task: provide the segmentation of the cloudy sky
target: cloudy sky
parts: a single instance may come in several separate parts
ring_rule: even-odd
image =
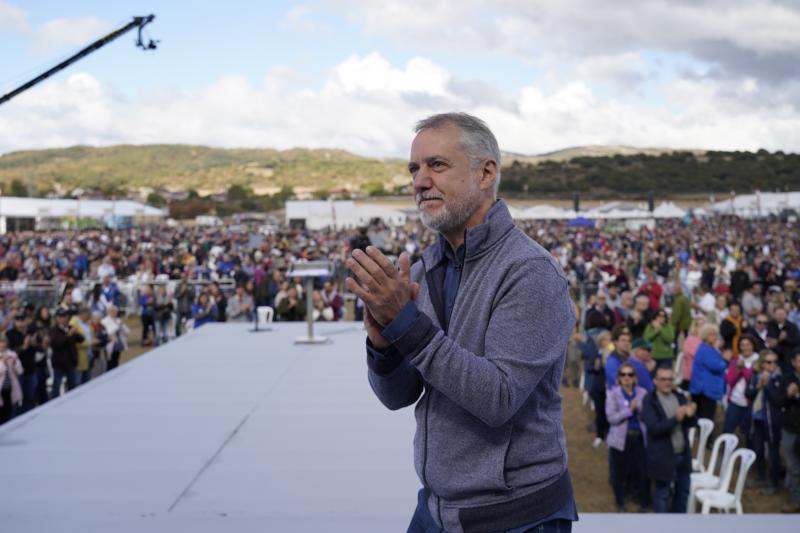
[[[0,92],[4,93],[136,15],[157,14],[148,30],[151,37],[162,41],[157,52],[135,49],[131,32],[0,108],[0,152],[80,144],[189,143],[228,147],[335,147],[365,155],[406,157],[414,121],[435,111],[462,110],[481,116],[493,127],[504,150],[531,154],[587,144],[620,144],[649,147],[800,151],[800,0],[406,0],[358,1],[354,0],[185,2],[0,0]]]

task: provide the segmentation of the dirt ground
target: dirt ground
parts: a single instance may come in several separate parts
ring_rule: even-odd
[[[604,444],[595,450],[591,446],[594,436],[593,422],[594,416],[589,407],[581,405],[581,395],[577,388],[567,387],[561,389],[564,400],[564,415],[569,457],[569,466],[579,512],[614,512],[615,508],[612,490],[608,482],[608,450]],[[756,477],[754,465],[751,470],[743,499],[744,510],[748,513],[777,513],[785,502],[785,489],[771,496],[760,494],[759,490],[752,487]],[[138,318],[132,317],[127,321],[131,331],[129,338],[130,348],[122,355],[122,363],[126,362],[150,350],[151,346],[142,346],[140,342],[141,326]],[[628,504],[628,510],[635,510],[635,505]],[[720,418],[718,425],[723,422]]]

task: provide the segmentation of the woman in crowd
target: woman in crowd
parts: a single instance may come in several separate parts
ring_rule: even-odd
[[[217,310],[216,305],[211,300],[207,292],[204,289],[199,295],[197,301],[192,308],[192,313],[194,321],[194,328],[196,329],[209,322],[213,322],[216,320]]]
[[[772,494],[777,490],[781,472],[780,447],[783,418],[782,410],[778,403],[779,393],[784,385],[783,377],[780,369],[778,356],[773,351],[763,351],[757,364],[754,368],[746,390],[746,395],[751,403],[750,407],[752,420],[750,434],[751,447],[756,453],[756,464],[759,483],[764,486],[763,493]],[[768,482],[766,475],[766,453],[767,448],[770,461],[770,474]]]
[[[612,483],[618,512],[625,512],[625,485],[628,480],[632,481],[635,492],[639,501],[640,511],[649,505],[648,484],[646,478],[646,467],[645,444],[646,429],[641,417],[642,402],[647,393],[645,389],[636,385],[636,372],[633,366],[624,362],[619,368],[617,374],[617,384],[609,390],[606,398],[605,411],[610,426],[606,440],[609,450]]]
[[[682,351],[683,355],[682,369],[678,369],[682,376],[680,387],[688,392],[692,376],[692,370],[696,352],[702,341],[699,335],[701,329],[706,323],[704,316],[698,316],[693,322],[690,328],[689,333],[683,345]]]
[[[715,420],[717,404],[724,396],[725,382],[725,372],[733,353],[729,349],[721,353],[718,348],[719,335],[717,327],[711,324],[707,324],[699,331],[702,342],[698,348],[694,359],[690,389],[693,401],[697,404],[697,417]],[[713,442],[713,438],[709,438],[708,444],[709,448]]]
[[[91,327],[89,323],[90,319],[90,310],[86,307],[81,307],[77,316],[73,317],[70,321],[70,325],[80,332],[83,340],[76,344],[78,360],[77,361],[77,384],[80,385],[89,381],[91,377],[91,370],[93,362],[92,357],[92,348],[94,344]]]
[[[102,314],[97,311],[92,311],[89,325],[91,330],[92,339],[91,354],[91,360],[92,362],[90,370],[97,375],[104,373],[107,369],[107,354],[106,347],[109,342],[109,337],[102,323]]]
[[[165,284],[161,284],[156,288],[154,299],[155,340],[155,346],[167,343],[169,339],[169,323],[172,317],[173,303],[167,292],[167,288]]]
[[[106,349],[108,356],[108,362],[107,369],[112,370],[118,366],[121,354],[127,349],[127,336],[129,333],[129,328],[118,315],[118,310],[116,306],[110,305],[107,309],[108,314],[103,318],[101,322],[108,337],[108,342]]]
[[[723,433],[734,433],[739,427],[742,441],[749,436],[750,416],[750,402],[746,395],[747,386],[751,379],[759,356],[755,351],[755,342],[750,336],[743,336],[738,339],[738,349],[739,355],[735,355],[731,358],[725,376],[725,380],[728,386],[728,400],[723,429]]]
[[[672,344],[675,339],[675,332],[671,324],[669,323],[666,310],[659,309],[645,329],[644,334],[644,339],[652,344],[652,355],[654,359],[659,367],[672,367],[673,351]]]
[[[21,362],[16,353],[8,349],[8,341],[3,333],[0,337],[0,424],[4,423],[12,418],[21,406],[23,398],[22,393],[22,389],[19,378],[23,373],[23,368]]]

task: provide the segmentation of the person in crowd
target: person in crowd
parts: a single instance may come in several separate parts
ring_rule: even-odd
[[[768,495],[774,494],[778,488],[781,469],[780,444],[783,421],[783,415],[779,402],[783,386],[783,376],[780,369],[778,355],[771,351],[764,351],[760,356],[748,383],[745,393],[750,403],[750,430],[747,443],[756,453],[756,465],[759,484],[763,486],[763,492]],[[771,465],[769,481],[766,475],[766,454],[768,450]]]
[[[745,317],[748,321],[754,320],[756,316],[764,310],[764,302],[762,298],[762,284],[756,281],[752,283],[748,289],[742,294],[742,310]]]
[[[150,337],[151,333],[155,338],[155,299],[151,286],[146,285],[142,287],[139,300],[141,327],[141,346],[148,346],[152,344]]]
[[[723,341],[723,348],[732,351],[734,355],[738,355],[738,342],[745,329],[746,324],[741,314],[741,307],[738,303],[734,302],[729,305],[729,310],[728,314],[721,322],[719,328],[720,334]]]
[[[622,324],[627,324],[627,321],[634,308],[634,302],[633,293],[629,290],[625,290],[620,295],[619,305],[613,308],[614,314],[614,321],[615,325]]]
[[[632,347],[631,344],[631,335],[625,326],[621,327],[615,327],[612,331],[612,341],[615,348],[606,359],[604,371],[606,380],[606,388],[610,389],[618,384],[618,371],[620,366],[628,361]]]
[[[6,333],[8,349],[16,353],[20,359],[23,369],[23,373],[19,378],[22,391],[23,402],[21,407],[20,414],[29,411],[36,405],[36,390],[38,386],[38,379],[36,361],[36,352],[39,347],[35,331],[27,314],[19,310],[12,326]]]
[[[583,342],[583,336],[581,332],[580,324],[577,320],[567,347],[567,355],[564,373],[562,380],[562,386],[568,387],[570,386],[575,387],[579,386],[582,369],[582,353],[579,345]],[[581,316],[576,303],[576,316]]]
[[[216,307],[217,310],[215,320],[218,322],[223,322],[227,321],[227,308],[228,300],[222,291],[218,283],[215,282],[211,284],[210,293],[211,299]]]
[[[671,324],[668,320],[667,313],[665,309],[660,309],[655,312],[652,321],[647,325],[642,338],[653,345],[652,356],[658,366],[667,366],[671,367],[673,362],[673,349],[672,344],[675,339],[675,332]]]
[[[119,316],[119,312],[116,306],[110,305],[107,309],[107,315],[100,321],[108,337],[108,342],[106,345],[106,351],[108,358],[107,370],[111,370],[115,368],[119,365],[121,355],[127,348],[127,336],[129,333],[129,328]]]
[[[648,296],[644,294],[638,294],[635,299],[634,308],[628,316],[627,324],[634,340],[642,338],[647,325],[651,322],[654,311],[650,309],[650,300]]]
[[[23,401],[23,393],[20,378],[23,374],[24,370],[18,355],[13,351],[8,348],[8,341],[5,335],[0,335],[0,424],[3,424],[15,416],[22,405]]]
[[[656,369],[655,379],[656,389],[648,393],[642,402],[642,418],[646,432],[646,451],[647,473],[655,486],[653,501],[653,510],[658,513],[686,513],[690,486],[691,462],[691,449],[688,439],[688,428],[696,426],[697,405],[674,389],[674,371],[668,367],[660,367]]]
[[[90,317],[89,323],[92,337],[91,356],[92,365],[90,370],[93,374],[98,375],[104,373],[107,369],[108,360],[106,348],[109,341],[108,335],[102,323],[103,314],[98,311],[92,311]]]
[[[682,285],[677,282],[673,282],[672,287],[672,294],[673,298],[670,322],[675,335],[674,343],[675,349],[675,353],[680,350],[683,343],[688,335],[692,322],[692,307],[690,299],[684,292]]]
[[[786,374],[791,373],[791,359],[798,349],[800,349],[800,331],[797,326],[787,320],[787,314],[785,308],[776,308],[773,314],[773,318],[767,326],[767,344],[769,348],[777,353],[781,360],[781,365],[782,371]]]
[[[154,297],[154,311],[155,333],[155,347],[169,342],[169,324],[172,318],[173,305],[172,300],[167,291],[166,284],[161,284],[157,286]]]
[[[47,381],[50,376],[50,367],[49,363],[51,350],[50,345],[50,330],[53,324],[51,314],[47,306],[40,306],[35,313],[35,318],[33,324],[35,331],[37,342],[37,348],[35,357],[37,378],[36,401],[38,405],[42,405],[49,400],[49,391],[47,387]]]
[[[782,408],[784,415],[784,423],[781,434],[781,448],[786,465],[786,476],[785,483],[788,493],[788,504],[782,508],[782,512],[789,513],[800,513],[800,351],[793,353],[791,360],[791,370],[785,374],[784,386],[780,388],[777,403]]]
[[[601,328],[610,331],[615,324],[614,313],[608,306],[606,302],[607,298],[605,292],[599,291],[595,296],[595,303],[588,310],[586,316],[586,327],[587,331],[591,329]]]
[[[340,294],[333,281],[327,280],[324,284],[321,293],[321,297],[326,307],[331,309],[333,318],[331,319],[335,321],[341,320],[344,316],[344,300]]]
[[[197,302],[192,306],[192,314],[194,321],[194,328],[196,329],[210,322],[215,322],[218,310],[207,292],[203,289],[198,296]]]
[[[661,300],[663,293],[663,288],[658,281],[656,273],[652,271],[649,271],[646,276],[647,282],[640,288],[639,293],[648,297],[649,301],[649,307],[652,312],[657,311],[661,306]]]
[[[720,326],[729,313],[728,304],[728,297],[724,294],[718,294],[716,297],[715,305],[713,309],[706,314],[706,322],[713,325]]]
[[[99,283],[95,283],[89,296],[88,302],[87,302],[92,312],[100,312],[102,316],[105,314],[108,303],[103,294],[102,289],[102,285]]]
[[[253,319],[253,299],[246,291],[243,285],[236,286],[234,297],[229,300],[227,309],[229,321],[234,322],[251,322]]]
[[[194,289],[189,286],[186,276],[182,277],[179,285],[175,293],[175,299],[177,303],[177,312],[175,330],[175,338],[181,335],[185,323],[192,318],[192,307],[194,303],[195,297]]]
[[[277,314],[280,320],[285,321],[303,321],[306,317],[306,306],[304,301],[299,298],[297,290],[295,286],[289,286],[286,292],[286,297],[281,299],[278,305]]]
[[[677,370],[681,373],[682,380],[680,386],[682,389],[688,392],[690,385],[694,360],[696,352],[702,341],[700,337],[700,331],[706,323],[705,315],[698,315],[693,321],[686,339],[682,348],[683,357],[682,368]]]
[[[693,364],[691,384],[689,390],[694,401],[697,405],[697,414],[699,418],[705,418],[714,422],[716,418],[717,403],[723,399],[725,388],[725,372],[733,355],[732,351],[727,349],[720,352],[721,344],[717,327],[711,324],[707,324],[699,331],[702,342],[697,350]],[[708,441],[709,448],[713,442],[713,435]]]
[[[76,327],[69,324],[70,314],[67,310],[60,308],[56,311],[55,325],[49,330],[49,342],[52,352],[53,379],[51,397],[56,399],[61,393],[61,386],[65,381],[67,391],[74,389],[79,381],[77,375],[78,353],[77,344],[83,342],[84,338],[81,332]]]
[[[642,417],[642,407],[647,391],[643,388],[636,385],[636,370],[628,363],[622,363],[617,370],[617,383],[608,390],[605,406],[606,417],[609,423],[609,429],[606,441],[609,451],[614,494],[618,512],[625,512],[625,481],[632,480],[640,511],[649,507],[649,490],[646,474],[645,440],[646,430]]]
[[[740,443],[750,436],[751,408],[750,401],[746,394],[747,387],[754,373],[760,356],[755,350],[755,342],[752,337],[746,335],[739,338],[738,350],[739,354],[732,357],[725,375],[725,381],[728,387],[727,400],[727,406],[724,420],[723,433],[735,433],[736,429],[740,429]]]
[[[101,300],[104,306],[112,305],[116,306],[120,306],[121,294],[116,282],[112,280],[112,274],[101,276]]]
[[[767,349],[768,347],[768,331],[769,317],[764,313],[758,313],[755,317],[751,327],[748,327],[748,333],[756,344],[755,351],[759,353]]]
[[[90,320],[91,314],[88,307],[81,307],[77,315],[71,318],[70,325],[81,332],[82,340],[76,343],[77,353],[77,364],[76,366],[78,385],[88,382],[91,378],[91,370],[93,365],[92,354],[93,356],[94,339],[92,335],[92,329],[90,325]]]
[[[632,343],[632,353],[627,362],[633,366],[637,374],[637,384],[649,392],[653,390],[655,386],[652,377],[657,367],[657,363],[652,357],[652,344],[642,338],[637,338]]]
[[[586,331],[583,341],[580,346],[584,363],[585,378],[584,387],[589,394],[594,406],[595,424],[595,438],[592,444],[592,448],[597,448],[604,442],[608,429],[608,422],[605,415],[606,385],[605,380],[603,353],[602,349],[604,343],[601,334],[609,332],[603,328],[594,328]]]

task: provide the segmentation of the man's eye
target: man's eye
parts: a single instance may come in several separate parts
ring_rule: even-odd
[[[441,169],[445,167],[445,163],[442,161],[435,161],[431,164],[431,168],[436,169]]]

